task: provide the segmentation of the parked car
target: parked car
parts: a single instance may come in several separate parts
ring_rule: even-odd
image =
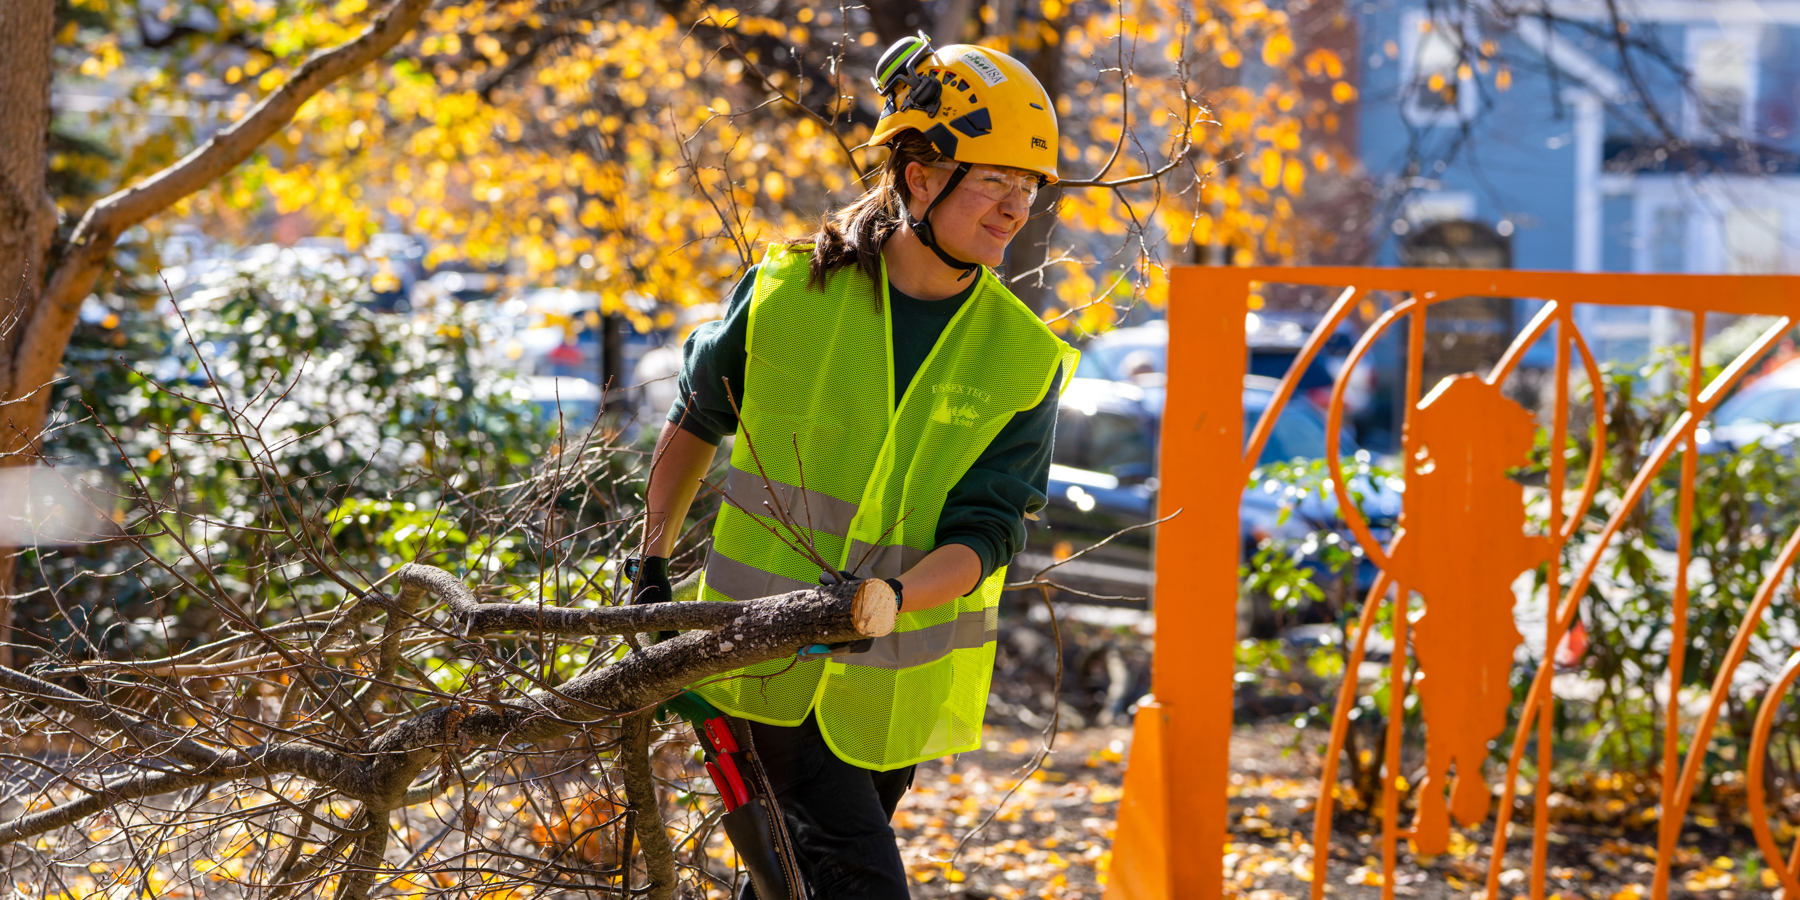
[[[1756,445],[1787,455],[1800,454],[1800,359],[1795,359],[1743,387],[1716,407],[1710,416],[1700,422],[1694,433],[1696,445],[1702,457],[1731,455]],[[1639,503],[1650,519],[1648,532],[1660,550],[1674,551],[1679,545],[1679,530],[1676,525],[1677,510],[1674,503],[1654,502],[1654,492],[1646,492]],[[1771,510],[1751,492],[1749,505],[1752,521],[1762,520]],[[1639,450],[1647,456],[1660,450],[1670,434],[1642,441]],[[1666,472],[1679,465],[1674,456],[1665,468]]]
[[[534,375],[529,380],[532,402],[540,418],[554,426],[560,426],[571,439],[585,433],[600,415],[603,391],[594,381],[582,377],[564,376]]]
[[[1017,580],[1125,528],[1155,520],[1157,482],[1154,477],[1158,420],[1145,406],[1143,389],[1128,382],[1076,377],[1062,393],[1048,487],[1049,505],[1032,526],[1027,549],[1015,559],[1009,578]],[[1123,536],[1057,569],[1054,576],[1059,583],[1102,597],[1148,598],[1152,584],[1152,530],[1146,528]],[[1144,608],[1143,599],[1096,601]],[[1082,599],[1070,593],[1063,599]]]
[[[1350,536],[1339,515],[1334,494],[1323,499],[1313,492],[1295,503],[1285,497],[1280,480],[1269,478],[1246,490],[1240,509],[1240,526],[1247,557],[1261,540],[1272,538],[1301,538],[1318,530],[1339,530]],[[1326,412],[1304,397],[1294,397],[1278,418],[1255,464],[1264,466],[1293,461],[1311,461],[1324,459],[1327,424]],[[1364,497],[1363,510],[1376,537],[1385,544],[1400,511],[1399,485],[1352,475],[1349,485]],[[1279,386],[1278,379],[1250,374],[1245,377],[1244,404],[1246,442]],[[1340,456],[1361,462],[1370,458],[1349,434],[1340,434]],[[1358,581],[1364,588],[1372,582],[1373,572],[1368,570]],[[1285,506],[1293,507],[1284,521],[1279,511]]]
[[[440,298],[463,303],[491,300],[504,290],[505,280],[503,273],[496,270],[482,269],[463,263],[454,263],[440,267],[416,286],[413,306],[426,307]]]
[[[1081,378],[1127,382],[1144,390],[1140,402],[1152,415],[1160,416],[1166,391],[1168,329],[1166,321],[1155,320],[1143,325],[1114,329],[1090,341],[1083,349],[1076,375]]]
[[[1696,431],[1697,442],[1702,452],[1733,452],[1754,443],[1770,447],[1800,449],[1794,442],[1800,438],[1800,359],[1795,359],[1745,387],[1717,407],[1712,415]]]
[[[598,381],[602,374],[601,301],[599,294],[559,288],[540,288],[499,302],[477,301],[467,304],[472,314],[487,327],[489,364],[533,375],[575,377]]]
[[[1076,377],[1062,395],[1049,482],[1049,505],[1033,528],[1028,549],[1013,561],[1015,581],[1125,528],[1155,520],[1158,418],[1143,406],[1144,390],[1133,383]],[[1263,539],[1300,538],[1321,529],[1354,541],[1339,516],[1335,495],[1290,498],[1279,480],[1266,479],[1245,489],[1239,513],[1243,559],[1249,560]],[[1054,571],[1057,582],[1103,598],[1149,598],[1153,589],[1152,528],[1121,536]],[[1258,459],[1258,465],[1324,458],[1326,421],[1324,412],[1305,397],[1295,396],[1284,409]],[[1400,512],[1399,486],[1354,475],[1350,486],[1364,497],[1362,508],[1378,541],[1387,542]],[[1266,376],[1245,375],[1243,396],[1246,439],[1271,401],[1279,382]],[[1366,589],[1375,577],[1373,567],[1365,562],[1357,571],[1357,586]],[[1344,456],[1359,458],[1360,449],[1347,434],[1340,445]],[[1143,607],[1145,599],[1107,599],[1094,601]],[[1083,599],[1071,591],[1064,599]]]
[[[407,312],[412,309],[411,297],[416,285],[424,275],[423,259],[426,251],[424,243],[416,237],[408,234],[383,232],[371,236],[363,249],[363,254],[370,262],[369,286],[374,294],[373,306],[382,311]]]
[[[1154,415],[1161,415],[1167,370],[1168,322],[1156,319],[1143,325],[1115,329],[1093,339],[1084,348],[1076,374],[1081,377],[1131,382],[1145,390],[1144,404]],[[1279,378],[1291,368],[1302,347],[1318,323],[1317,313],[1252,312],[1245,316],[1246,373]],[[1308,367],[1297,386],[1298,392],[1322,407],[1328,402],[1330,391],[1355,341],[1355,333],[1345,324],[1329,337],[1321,352]],[[1353,418],[1370,404],[1374,382],[1374,366],[1366,361],[1351,372],[1345,395],[1346,418]]]

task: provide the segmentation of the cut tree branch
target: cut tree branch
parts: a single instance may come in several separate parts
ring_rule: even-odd
[[[507,632],[524,632],[573,636],[623,635],[667,631],[716,630],[746,622],[775,621],[796,598],[816,593],[809,591],[744,602],[698,601],[580,609],[521,603],[478,603],[463,581],[443,570],[429,565],[409,564],[399,570],[403,607],[414,608],[419,601],[405,597],[410,592],[428,593],[442,600],[468,637]],[[866,637],[887,634],[893,621],[881,622],[885,607],[892,605],[872,592],[851,608],[851,625]]]
[[[144,772],[86,798],[0,824],[0,844],[25,839],[79,819],[115,802],[228,779],[297,773],[377,810],[390,810],[406,804],[419,774],[452,747],[463,757],[479,748],[536,744],[562,737],[589,723],[642,710],[694,684],[751,665],[787,657],[805,645],[840,643],[891,633],[899,610],[892,589],[884,581],[872,579],[744,602],[669,603],[648,607],[560,611],[609,614],[656,610],[656,617],[623,619],[599,633],[693,627],[716,630],[692,630],[553,688],[542,689],[504,703],[458,703],[422,712],[385,730],[358,754],[340,753],[294,742],[215,750],[197,745],[194,753],[175,754],[179,737],[158,727],[104,715],[104,704],[9,669],[0,668],[0,686],[103,727],[138,733],[193,770]],[[411,563],[400,571],[401,590],[428,593],[478,619],[486,608],[512,609],[510,604],[476,604],[468,587],[442,570]],[[516,609],[537,615],[558,610],[521,605]]]

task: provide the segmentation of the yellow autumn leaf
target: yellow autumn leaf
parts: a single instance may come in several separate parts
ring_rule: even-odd
[[[1291,195],[1297,196],[1301,193],[1305,178],[1305,168],[1298,159],[1287,159],[1284,165],[1282,179],[1284,189]]]
[[[1265,149],[1259,159],[1261,184],[1266,188],[1273,188],[1281,182],[1282,176],[1282,157],[1278,152],[1272,149]]]
[[[1295,46],[1291,37],[1284,31],[1277,31],[1265,39],[1262,49],[1261,58],[1264,64],[1273,67],[1282,65],[1294,52]]]

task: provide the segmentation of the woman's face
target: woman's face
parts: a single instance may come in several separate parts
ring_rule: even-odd
[[[940,247],[955,258],[990,266],[1003,264],[1006,247],[1024,225],[1029,215],[1029,202],[1022,192],[1014,191],[1001,200],[993,200],[968,187],[966,179],[931,212],[930,223]],[[952,171],[915,163],[907,165],[906,176],[912,201],[909,205],[914,217],[922,221],[926,209],[951,178]]]

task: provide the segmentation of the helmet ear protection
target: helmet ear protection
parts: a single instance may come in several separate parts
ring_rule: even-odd
[[[919,109],[928,116],[936,116],[940,108],[943,84],[921,72],[922,64],[931,57],[932,50],[928,36],[922,30],[915,35],[898,40],[885,51],[877,64],[877,76],[870,80],[885,101],[884,115],[911,109]],[[906,89],[904,100],[899,99],[896,94],[903,85]]]
[[[883,116],[917,108],[928,117],[935,117],[940,112],[943,84],[920,70],[933,53],[928,36],[920,30],[916,35],[900,39],[887,49],[877,63],[877,77],[870,79],[885,101]],[[931,212],[944,201],[968,173],[970,165],[959,162],[945,186],[929,204],[923,218],[915,218],[909,209],[902,210],[906,220],[923,244],[948,266],[963,271],[959,280],[969,278],[980,265],[956,259],[939,246],[930,223]],[[903,100],[897,96],[903,86],[906,90]]]

